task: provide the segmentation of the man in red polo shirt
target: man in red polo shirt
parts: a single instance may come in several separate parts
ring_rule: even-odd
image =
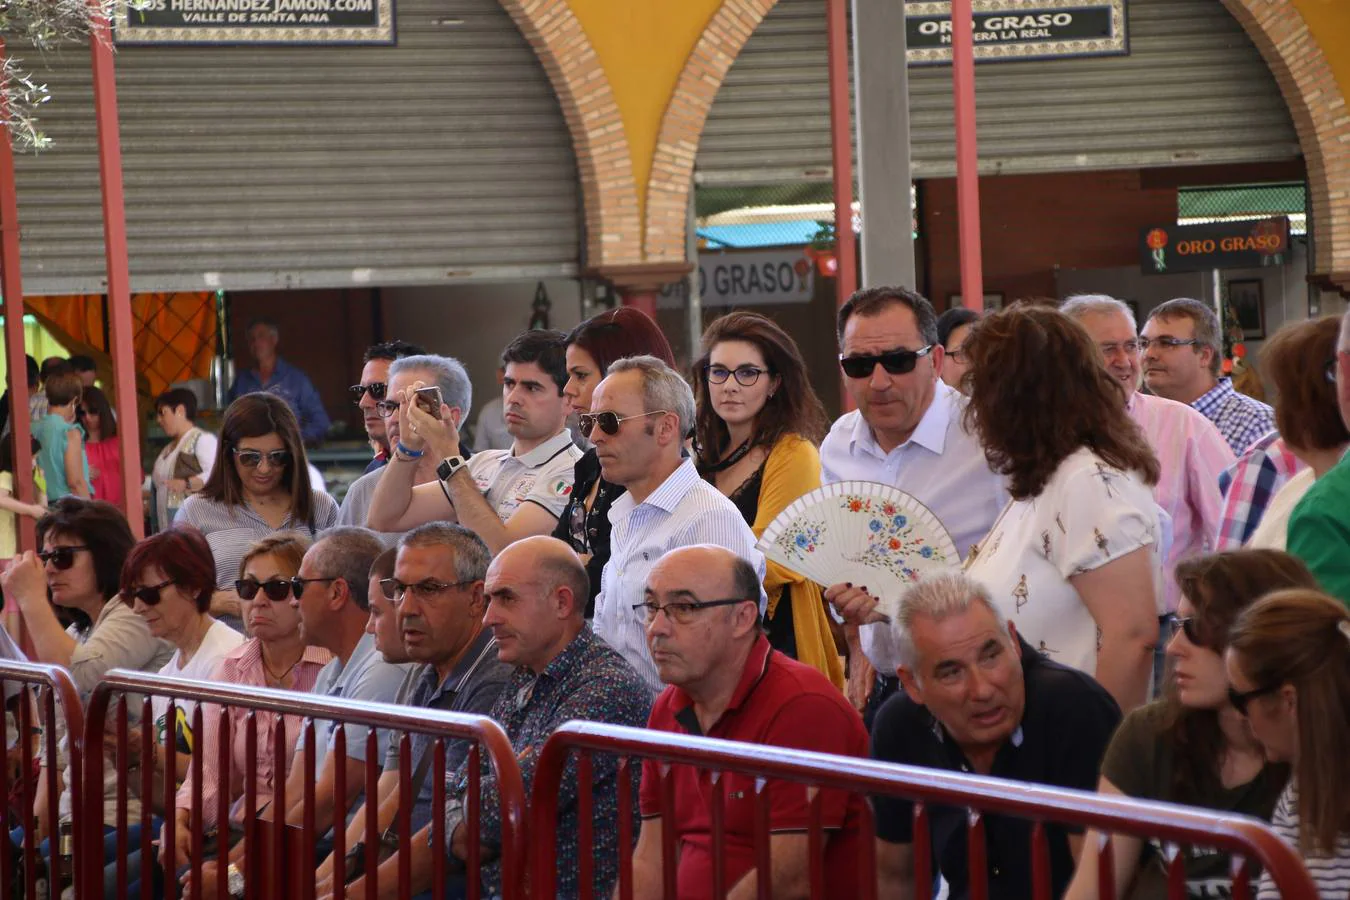
[[[725,548],[703,545],[668,552],[650,572],[645,593],[647,641],[660,677],[668,685],[652,709],[649,729],[859,757],[868,755],[868,738],[859,715],[832,684],[816,670],[771,649],[758,618],[759,581],[752,566]],[[712,847],[712,788],[708,772],[678,765],[672,767],[678,896],[685,900],[713,895],[713,854],[723,854],[726,895],[734,900],[757,896],[753,826],[758,808],[753,777],[730,774],[725,779],[724,838],[721,847]],[[803,784],[773,781],[768,788],[772,896],[803,897],[809,895],[808,794]],[[828,897],[851,898],[859,895],[862,797],[844,792],[825,791],[822,806],[825,835],[824,871]],[[644,763],[640,800],[642,826],[633,859],[635,898],[662,896],[662,801],[657,764]]]

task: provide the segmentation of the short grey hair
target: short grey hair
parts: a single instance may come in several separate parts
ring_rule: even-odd
[[[908,590],[901,599],[882,603],[882,610],[890,619],[890,626],[897,645],[900,665],[914,672],[919,664],[918,653],[910,633],[914,620],[923,617],[937,621],[967,612],[975,604],[983,604],[994,616],[1001,632],[1007,633],[1007,619],[993,602],[987,589],[979,582],[961,573],[947,573],[926,578]]]
[[[1133,311],[1129,305],[1120,300],[1105,294],[1076,294],[1068,297],[1060,306],[1060,311],[1074,319],[1080,321],[1089,314],[1101,314],[1120,313],[1126,316],[1136,334],[1139,328]]]
[[[1192,298],[1175,298],[1161,304],[1149,312],[1148,321],[1158,318],[1163,319],[1173,319],[1184,318],[1192,321],[1197,348],[1206,347],[1213,351],[1210,366],[1211,374],[1217,377],[1220,372],[1222,356],[1222,347],[1220,339],[1220,327],[1217,314],[1208,304]]]
[[[641,375],[643,390],[643,412],[665,410],[677,414],[681,437],[687,437],[694,429],[695,401],[691,387],[681,375],[658,358],[648,355],[641,355],[615,360],[607,371],[606,378],[622,372],[635,371]]]
[[[421,525],[404,534],[398,541],[397,548],[427,548],[448,549],[453,555],[456,580],[461,582],[484,581],[491,558],[491,552],[482,539],[474,532],[458,524],[438,521]]]
[[[365,528],[354,526],[342,526],[333,528],[321,533],[309,552],[313,554],[313,563],[323,577],[341,578],[345,582],[356,605],[363,610],[369,610],[369,577],[374,562],[386,548],[375,532]]]
[[[460,409],[466,417],[471,409],[472,395],[471,382],[464,366],[455,358],[429,354],[405,356],[392,362],[389,372],[390,379],[399,374],[416,370],[428,372],[432,376],[431,380],[440,388],[443,402],[449,407]]]

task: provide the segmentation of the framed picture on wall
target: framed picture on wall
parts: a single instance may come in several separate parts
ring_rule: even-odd
[[[987,312],[1001,310],[1004,305],[1004,295],[1000,293],[984,293],[983,298],[983,310]],[[948,295],[948,309],[966,307],[961,293],[953,293]]]
[[[1265,338],[1265,321],[1263,297],[1263,283],[1259,278],[1228,281],[1228,297],[1230,306],[1246,340],[1261,340]]]

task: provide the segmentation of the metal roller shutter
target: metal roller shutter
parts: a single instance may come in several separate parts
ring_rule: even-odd
[[[1014,173],[1285,160],[1301,154],[1292,122],[1273,76],[1241,27],[1216,0],[1128,0],[1129,56],[979,64],[976,69],[980,164],[985,173]],[[710,112],[695,167],[701,185],[788,183],[830,177],[825,17],[823,0],[778,0],[732,66]],[[910,98],[914,175],[920,179],[955,175],[950,67],[926,66],[910,68]]]
[[[123,47],[116,54],[132,283],[136,291],[419,284],[576,275],[579,252],[579,188],[570,138],[554,93],[534,53],[496,0],[398,0],[396,47]],[[40,123],[55,143],[50,150],[18,160],[18,183],[25,291],[31,295],[102,291],[105,270],[88,50],[71,46],[49,60],[50,71],[29,60],[53,94]]]

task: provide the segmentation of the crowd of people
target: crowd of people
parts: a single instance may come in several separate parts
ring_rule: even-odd
[[[1189,298],[1161,304],[1140,328],[1129,305],[1103,294],[1021,303],[983,317],[960,309],[938,316],[926,298],[901,287],[858,291],[838,312],[839,368],[856,409],[829,423],[795,340],[769,317],[737,311],[711,322],[686,377],[656,323],[633,308],[607,310],[571,331],[525,331],[501,352],[501,418],[510,446],[471,450],[462,438],[473,395],[463,364],[398,340],[369,348],[352,392],[376,455],[339,505],[313,482],[304,449],[319,430],[312,385],[276,355],[276,327],[260,322],[248,331],[258,366],[224,413],[219,437],[195,427],[195,396],[173,390],[156,399],[156,418],[171,442],[152,464],[160,531],[138,544],[100,477],[119,468],[99,447],[115,436],[116,420],[103,395],[63,370],[44,374],[44,417],[34,427],[52,505],[30,508],[0,494],[0,511],[38,517],[40,552],[16,555],[0,578],[40,661],[65,665],[84,694],[112,667],[491,716],[508,733],[528,790],[543,741],[564,721],[579,719],[859,757],[1179,803],[1264,818],[1302,855],[1325,900],[1350,894],[1350,315],[1286,325],[1261,354],[1275,408],[1240,393],[1221,373],[1220,329],[1213,309]],[[875,876],[885,897],[909,897],[918,867],[911,803],[874,797],[876,873],[859,866],[867,798],[780,782],[768,786],[771,869],[756,866],[754,779],[729,775],[719,793],[689,767],[627,769],[597,756],[588,806],[579,802],[575,759],[560,783],[558,896],[609,895],[630,848],[634,897],[658,897],[672,878],[681,897],[709,896],[717,855],[731,895],[805,896],[811,876],[810,821],[823,821],[827,895],[853,898]],[[317,847],[319,896],[363,891],[367,859],[378,858],[380,894],[394,897],[405,864],[419,894],[443,867],[453,897],[475,878],[489,897],[501,887],[495,774],[482,762],[477,830],[469,829],[470,758],[461,742],[447,745],[445,810],[433,810],[432,737],[413,735],[408,770],[393,733],[376,733],[378,789],[366,796],[367,728],[346,723],[316,729],[312,821],[348,820],[343,858],[333,857],[331,833]],[[135,745],[106,769],[107,884],[116,889],[117,772],[156,770],[145,783],[178,788],[129,799],[151,807],[159,855],[129,865],[127,896],[174,896],[192,857],[191,799],[229,800],[232,830],[206,840],[205,885],[244,869],[244,784],[252,782],[263,816],[298,826],[306,816],[300,720],[259,711],[253,769],[237,727],[223,756],[217,714],[194,736],[190,707],[170,720],[157,700],[154,747]],[[859,583],[816,584],[757,551],[756,540],[792,501],[823,484],[859,480],[897,486],[934,512],[964,562],[893,597]],[[995,817],[985,831],[988,897],[1030,896],[1032,823]],[[1054,896],[1097,897],[1105,878],[1098,836],[1046,824]],[[1117,894],[1163,896],[1171,877],[1169,848],[1118,836],[1110,858]],[[933,808],[929,821],[934,866],[955,899],[972,893],[964,810]],[[1192,846],[1181,851],[1189,896],[1231,896],[1233,871],[1225,852]],[[594,816],[591,886],[574,863],[583,810]],[[619,803],[640,820],[633,848],[619,847]],[[383,838],[374,858],[363,844],[370,803]],[[402,798],[413,797],[410,840],[396,840]],[[35,809],[41,839],[70,811]],[[193,784],[187,758],[202,754],[202,785]],[[433,816],[443,816],[444,847],[431,845]],[[65,759],[43,760],[64,781]],[[474,847],[482,871],[465,871]]]

